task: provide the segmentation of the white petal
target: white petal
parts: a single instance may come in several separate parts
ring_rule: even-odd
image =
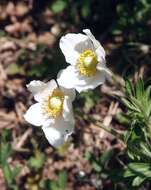
[[[77,69],[75,68],[77,67],[72,66],[68,66],[66,69],[62,70],[62,71],[59,78],[57,80],[59,85],[64,87],[67,88],[75,88],[78,92],[77,87],[79,86],[81,87],[82,85],[82,87],[86,85],[87,85],[87,80],[85,79],[89,79],[92,80],[92,78],[91,77],[87,77],[80,75]]]
[[[45,119],[41,112],[41,108],[40,103],[37,103],[33,105],[29,108],[24,116],[25,120],[30,123],[36,126],[42,126],[45,121]]]
[[[63,69],[60,73],[60,75],[57,80],[60,87],[61,85],[62,87],[72,89],[70,88],[75,88],[76,85],[80,83],[80,85],[84,85],[83,86],[87,84],[87,83],[86,79],[89,78],[82,75],[80,75],[78,70],[77,70],[76,66],[69,66],[65,69]]]
[[[50,144],[55,147],[57,147],[63,144],[64,144],[65,140],[64,136],[62,136],[60,132],[54,128],[50,126],[48,127],[42,127],[43,131],[45,135],[45,136]]]
[[[44,96],[48,95],[52,93],[54,89],[58,88],[57,84],[55,80],[50,80],[50,81],[46,83],[46,87],[42,94],[42,97],[46,97]]]
[[[36,101],[39,101],[39,96],[42,91],[46,88],[46,84],[44,82],[40,81],[39,81],[34,80],[30,82],[27,86],[28,90],[31,92],[32,92],[33,95]]]
[[[86,36],[88,38],[84,41],[82,41],[78,43],[77,44],[74,48],[79,54],[83,53],[84,51],[89,49],[93,51],[95,51],[94,45],[93,44],[91,40]]]
[[[30,91],[31,91],[36,101],[40,102],[42,99],[46,94],[46,93],[50,93],[51,92],[56,88],[57,88],[57,84],[56,84],[55,80],[52,80],[46,83],[39,81],[34,81],[36,80],[32,81],[27,85],[27,87],[29,90]]]
[[[101,51],[104,57],[105,57],[105,53],[104,49],[101,45],[99,41],[97,40],[96,39],[89,29],[84,29],[83,32],[90,38],[94,45],[95,49],[98,49],[98,47]]]
[[[55,118],[51,118],[46,116],[45,119],[44,123],[43,121],[43,126],[49,126],[54,124],[55,122]]]
[[[59,85],[64,87],[67,88],[71,89],[72,88],[76,88],[74,87],[80,83],[80,85],[86,85],[87,83],[86,79],[88,79],[92,80],[92,77],[86,77],[82,75],[81,76],[79,72],[76,67],[77,66],[68,66],[67,68],[62,70],[60,74],[60,78],[59,76],[57,80]]]
[[[66,122],[62,119],[58,119],[52,127],[50,124],[49,128],[47,125],[47,127],[43,126],[42,128],[47,139],[52,146],[57,147],[61,145],[66,141],[73,131],[73,125],[68,122]]]
[[[64,94],[65,95],[70,97],[71,101],[75,101],[74,100],[76,96],[76,92],[74,88],[64,88],[63,85],[62,87],[60,83],[59,86],[59,87]],[[63,70],[62,70],[58,73],[57,78],[60,78],[61,74],[62,74]],[[69,67],[70,67],[70,66],[69,65]],[[58,82],[58,81],[57,80],[57,82]]]
[[[74,125],[75,123],[74,116],[73,115],[73,111],[71,99],[67,96],[66,95],[64,99],[63,110],[63,117],[65,121],[68,121]]]
[[[64,95],[69,97],[71,101],[74,101],[76,96],[76,92],[75,89],[72,88],[68,89],[61,86],[59,86],[59,87],[63,93]]]
[[[65,69],[64,69],[60,75],[60,76],[57,80],[59,84],[60,85],[66,88],[74,88],[80,93],[81,91],[85,91],[90,89],[94,89],[95,88],[101,84],[103,84],[105,80],[105,73],[104,71],[100,71],[98,70],[95,75],[96,76],[91,77],[87,77],[79,74],[79,73],[76,68],[77,67],[71,66],[69,66]]]
[[[79,34],[70,33],[64,36],[60,39],[60,47],[65,57],[66,61],[67,62],[73,65],[75,65],[77,62],[78,56],[79,58],[79,53],[82,53],[84,50],[89,49],[93,49],[93,45],[92,43],[87,36],[79,33]]]
[[[74,67],[75,66],[69,66],[65,69],[61,70],[58,76],[57,83],[58,81],[59,86],[61,86],[65,88],[70,89],[74,88],[75,83],[76,81],[76,77],[73,77],[74,74],[75,76],[75,72],[77,72]]]
[[[95,54],[96,52],[98,62],[99,62],[104,65],[105,65],[106,61],[105,59],[105,55],[104,51],[105,53],[104,49],[101,49],[104,47],[100,46],[95,50]]]
[[[79,84],[78,84],[75,86],[76,90],[80,93],[80,92],[89,90],[90,89],[94,89],[98,86],[104,83],[105,81],[105,73],[100,71],[97,71],[95,75],[96,76],[90,77],[85,77],[85,83],[86,83],[85,85],[81,85],[80,82],[80,78],[79,80]]]
[[[75,51],[73,46],[72,45],[69,40],[64,37],[63,36],[60,40],[60,44],[58,45],[60,45],[60,49],[61,49],[65,57],[66,62],[71,64],[74,65],[76,64],[77,60],[79,55],[78,52]]]
[[[110,68],[109,70],[105,65],[102,65],[101,63],[97,65],[97,70],[104,72],[106,75],[109,75],[105,77],[111,77],[113,75],[111,71],[110,72]]]
[[[94,36],[89,29],[84,29],[83,31],[91,40],[94,44],[95,48],[98,48],[100,46],[100,42],[97,40],[96,40]]]

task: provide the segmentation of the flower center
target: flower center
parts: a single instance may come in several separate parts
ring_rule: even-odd
[[[53,109],[60,109],[62,104],[62,101],[60,97],[52,97],[49,102],[50,107]]]
[[[47,97],[44,102],[43,106],[44,114],[48,114],[46,115],[54,118],[55,118],[59,117],[61,114],[63,109],[63,105],[64,97],[63,93],[58,88],[54,90],[51,94],[52,95],[47,96]]]
[[[81,75],[87,76],[90,77],[95,75],[97,70],[96,67],[98,63],[96,54],[91,50],[86,50],[82,53],[81,53],[78,59],[77,67]]]

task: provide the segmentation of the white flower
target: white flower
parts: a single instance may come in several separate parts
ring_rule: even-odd
[[[104,83],[106,76],[110,74],[110,71],[106,68],[105,61],[105,53],[104,49],[99,42],[95,38],[92,34],[89,29],[82,30],[86,35],[79,33],[78,34],[70,33],[64,36],[60,39],[60,47],[64,55],[67,62],[71,64],[70,66],[60,72],[57,80],[60,85],[65,87],[68,88],[75,88],[78,92],[85,91],[89,89],[93,89],[97,87],[99,85],[103,83]]]
[[[36,126],[42,126],[42,128],[49,143],[55,147],[57,147],[64,143],[64,141],[66,141],[68,137],[73,131],[75,121],[74,120],[72,108],[72,102],[75,98],[75,91],[72,89],[66,89],[60,86],[58,87],[56,82],[54,81],[56,80],[52,80],[47,83],[46,83],[39,81],[33,81],[28,84],[27,87],[32,93],[34,97],[34,98],[37,102],[29,108],[24,116],[25,120],[32,124]]]

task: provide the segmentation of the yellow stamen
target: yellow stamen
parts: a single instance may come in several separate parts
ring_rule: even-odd
[[[51,94],[52,95],[47,96],[44,102],[43,107],[44,113],[51,117],[56,118],[60,116],[62,112],[63,108],[63,106],[64,96],[62,92],[58,88],[54,90]]]
[[[91,50],[86,50],[82,53],[81,53],[78,59],[77,67],[81,75],[87,76],[90,77],[95,75],[97,70],[96,67],[98,63],[96,54]]]

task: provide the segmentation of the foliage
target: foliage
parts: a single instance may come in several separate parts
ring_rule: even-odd
[[[12,156],[13,151],[11,145],[7,140],[8,135],[9,137],[9,132],[6,130],[4,130],[1,136],[0,149],[0,167],[2,168],[5,179],[7,184],[9,188],[13,190],[17,190],[18,188],[16,184],[16,177],[20,172],[21,168],[17,166],[13,168],[11,168],[8,162],[8,158],[11,156]]]
[[[116,30],[117,32],[117,30],[122,33],[124,31],[128,34],[130,40],[132,40],[132,37],[135,41],[136,39],[139,41],[145,40],[146,42],[146,36],[148,33],[149,27],[148,23],[150,16],[151,5],[149,0],[136,0],[132,1],[126,0],[127,1],[120,2],[117,6],[117,12],[118,18],[117,22],[115,26]],[[147,38],[147,42],[149,40],[148,36]]]
[[[56,77],[59,70],[64,68],[65,66],[62,55],[57,51],[50,48],[43,44],[38,44],[36,50],[30,51],[27,49],[22,50],[21,54],[19,56],[16,64],[11,65],[9,69],[12,72],[9,74],[20,74],[27,75],[27,77],[35,77],[39,78],[44,76],[47,77],[52,78]],[[43,63],[39,63],[39,60],[43,61],[41,62]],[[27,64],[27,59],[30,62],[28,63]]]
[[[58,1],[54,1],[51,6],[50,9],[55,13],[59,13],[65,9],[67,5],[67,1],[65,0],[56,0]]]
[[[52,190],[65,190],[66,189],[67,181],[67,173],[64,169],[63,171],[60,171],[58,175],[58,179],[56,181],[54,180],[49,180],[45,181],[45,189]]]
[[[125,188],[132,190],[142,186],[146,183],[150,181],[151,177],[151,134],[150,136],[151,131],[151,127],[150,123],[151,119],[151,100],[150,85],[146,87],[142,79],[139,79],[134,86],[130,80],[126,79],[125,84],[125,98],[121,98],[128,112],[124,113],[117,117],[125,124],[126,130],[124,137],[124,141],[126,148],[124,152],[119,153],[111,149],[105,152],[103,152],[101,156],[90,153],[87,154],[86,157],[89,161],[93,169],[96,173],[96,175],[100,175],[101,179],[107,180],[110,179],[116,186],[119,184],[124,183]],[[110,169],[110,163],[115,161],[116,159],[121,162],[118,163],[119,167],[118,169],[114,168]],[[126,157],[127,161],[124,161],[120,155],[122,154]]]
[[[39,169],[43,168],[45,161],[45,155],[42,153],[38,151],[36,151],[35,154],[35,156],[31,157],[28,161],[28,163],[29,167],[36,171],[40,170]]]
[[[108,150],[104,152],[103,153],[101,156],[96,157],[93,153],[89,152],[87,152],[86,157],[86,158],[91,164],[91,165],[95,171],[101,173],[106,173],[107,175],[106,171],[108,167],[108,164],[110,160],[114,154],[114,150],[112,149],[110,150]]]
[[[85,0],[81,1],[79,0],[75,1],[63,0],[58,0],[52,2],[49,6],[52,11],[56,14],[61,14],[68,10],[68,15],[66,15],[72,24],[81,25],[81,21],[92,27],[99,27],[100,25],[110,29],[107,31],[113,35],[117,35],[121,34],[126,40],[131,41],[144,41],[148,43],[151,39],[149,36],[150,28],[149,22],[151,14],[150,12],[151,8],[150,0],[132,0],[134,1],[129,0],[121,1],[117,0],[113,2],[114,1],[101,1],[97,0],[93,1]],[[107,32],[101,28],[102,32]]]
[[[99,101],[100,97],[98,92],[97,89],[93,91],[90,91],[80,93],[77,97],[77,101],[76,99],[75,105],[76,111],[80,111],[80,110],[82,106],[84,110],[83,111],[87,113],[89,112],[91,108],[93,108],[98,101]]]
[[[132,186],[138,186],[146,180],[149,180],[151,176],[151,166],[150,168],[151,162],[151,147],[150,142],[151,138],[150,133],[151,127],[150,123],[151,119],[151,95],[150,86],[146,87],[145,88],[144,82],[140,79],[139,79],[134,87],[133,86],[131,82],[127,79],[125,83],[125,90],[126,98],[123,98],[123,102],[127,109],[127,113],[125,115],[130,122],[126,132],[125,135],[125,142],[127,145],[127,151],[128,155],[133,162],[130,163],[124,168],[123,173],[123,177],[127,178],[131,178],[132,182]]]
[[[62,13],[64,11],[68,11],[68,16],[72,22],[76,23],[79,22],[78,15],[83,18],[87,18],[90,13],[90,7],[91,1],[87,0],[79,1],[81,0],[73,1],[72,0],[72,4],[70,0],[56,0],[58,1],[53,1],[49,6],[50,10],[51,10],[56,14]]]
[[[127,132],[125,136],[125,141],[128,145],[128,151],[129,155],[132,159],[136,159],[141,160],[146,158],[150,159],[151,153],[150,155],[151,147],[149,142],[150,140],[150,133],[151,127],[150,123],[151,119],[151,110],[150,87],[149,85],[146,89],[143,82],[140,78],[136,84],[134,88],[129,80],[126,80],[126,93],[127,97],[123,99],[123,101],[125,105],[128,110],[126,116],[127,117],[128,117],[131,122]],[[136,150],[136,156],[134,150]]]

